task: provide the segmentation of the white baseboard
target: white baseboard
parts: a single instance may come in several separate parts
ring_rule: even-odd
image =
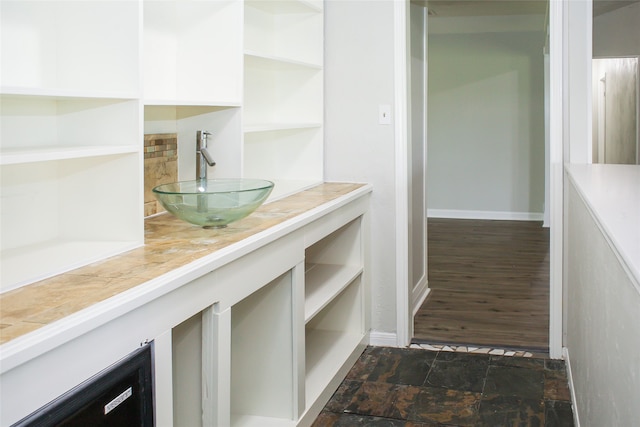
[[[491,211],[454,210],[440,209],[428,209],[427,214],[428,218],[470,219],[493,220],[535,221],[543,221],[544,217],[544,213],[526,212]]]
[[[563,357],[566,365],[568,381],[570,390],[572,405],[573,412],[574,422],[575,427],[580,427],[579,413],[577,405],[576,392],[574,387],[573,376],[571,366],[571,361],[569,355],[569,351],[567,347],[563,347]]]
[[[370,345],[374,346],[389,347],[397,347],[397,333],[384,332],[372,330],[370,333]]]

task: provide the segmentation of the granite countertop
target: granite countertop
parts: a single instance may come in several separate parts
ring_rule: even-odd
[[[640,165],[580,164],[571,164],[566,166],[569,177],[585,202],[623,265],[628,270],[631,277],[640,292]]]
[[[251,215],[222,229],[206,230],[181,221],[166,213],[145,220],[145,245],[141,247],[104,260],[0,295],[0,344],[4,344],[94,305],[187,265],[215,252],[228,249],[249,238],[366,186],[365,184],[340,183],[325,183],[282,199],[263,205]]]

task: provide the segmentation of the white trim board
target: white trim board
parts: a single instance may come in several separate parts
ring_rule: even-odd
[[[396,333],[386,332],[371,330],[370,333],[370,345],[374,346],[387,347],[398,347],[397,341],[397,337]]]
[[[409,278],[408,264],[409,256],[409,238],[408,234],[409,226],[408,150],[408,133],[409,129],[408,102],[407,62],[408,54],[408,2],[393,1],[394,37],[394,86],[395,90],[394,109],[395,113],[394,124],[395,156],[395,216],[396,220],[395,233],[396,305],[396,344],[400,347],[409,346],[413,333],[413,317],[411,316],[410,297],[408,286]]]
[[[543,221],[544,217],[544,213],[528,212],[489,211],[456,210],[438,209],[427,209],[427,218],[470,219],[495,220],[535,221]]]
[[[429,294],[431,290],[428,286],[428,282],[424,276],[423,278],[417,286],[415,286],[412,292],[412,313],[414,317],[426,299]]]
[[[577,402],[576,394],[574,386],[569,351],[567,347],[562,348],[563,357],[565,362],[567,373],[568,384],[569,384],[573,413],[574,423],[575,427],[580,427],[579,411],[576,404]]]

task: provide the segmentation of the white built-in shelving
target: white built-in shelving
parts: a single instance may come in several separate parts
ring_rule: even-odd
[[[362,345],[365,334],[363,319],[363,294],[361,278],[360,276],[350,283],[344,291],[339,294],[316,316],[306,324],[305,335],[306,344],[305,349],[306,376],[305,385],[305,400],[310,405],[318,400],[322,392],[326,390],[332,380],[345,365],[345,361]]]
[[[140,5],[136,1],[114,2],[97,1],[75,2],[50,1],[28,2],[7,0],[1,3],[2,77],[0,92],[1,112],[1,141],[0,156],[2,203],[1,233],[2,292],[127,250],[143,244],[140,170],[141,165],[139,81],[139,31]]]
[[[145,0],[144,5],[144,40],[143,83],[145,105],[208,106],[237,106],[241,105],[242,81],[240,77],[242,73],[242,2],[237,0],[199,1],[163,1]]]
[[[243,147],[243,174],[248,177],[258,177],[273,180],[276,184],[271,198],[281,197],[322,181],[323,167],[323,6],[321,1],[288,0],[284,1],[246,1],[244,12],[244,84],[243,117],[244,142]]]
[[[211,151],[218,165],[209,169],[209,177],[256,177],[276,181],[273,200],[323,181],[323,2],[303,0],[253,1],[231,0],[199,1],[164,0],[84,1],[35,1],[3,0],[1,7],[2,56],[0,90],[2,138],[0,161],[2,172],[2,292],[143,244],[143,171],[142,133],[178,133],[178,177],[183,180],[195,178],[195,131],[203,129],[212,132]],[[70,242],[87,250],[69,251],[66,260],[40,249],[39,243],[56,252],[57,242]],[[84,220],[65,220],[82,214]],[[39,267],[25,270],[25,262]],[[84,188],[82,198],[74,193]]]
[[[176,133],[178,137],[178,176],[181,181],[195,178],[195,131],[203,129],[211,132],[210,149],[218,165],[209,169],[209,177],[253,177],[275,181],[274,200],[323,181],[323,0],[134,0],[38,1],[4,0],[0,3],[1,71],[0,91],[1,293],[144,245],[143,196],[143,134],[148,133]],[[363,249],[363,209],[340,228],[322,229],[321,240],[298,245],[291,269],[221,312],[214,306],[171,327],[158,362],[173,366],[165,377],[170,392],[161,398],[172,402],[174,424],[204,425],[203,417],[212,416],[234,426],[285,426],[310,424],[366,343],[366,277]],[[217,358],[220,391],[216,397],[203,387],[206,355]],[[222,319],[216,328],[217,338],[206,336],[212,329],[202,320],[209,315]],[[228,346],[218,348],[216,339],[226,340]]]
[[[2,0],[2,93],[42,94],[67,96],[92,97],[114,96],[119,97],[139,97],[139,53],[140,39],[139,34],[140,4],[136,1],[34,1]]]
[[[328,389],[336,377],[341,378],[339,374],[348,359],[362,347],[366,335],[364,289],[364,252],[362,236],[362,218],[359,217],[308,247],[305,254],[305,305],[304,309],[305,325],[305,401],[308,409],[318,402],[323,402],[320,395]]]
[[[197,130],[206,130],[212,133],[209,148],[217,164],[208,168],[209,178],[240,177],[242,167],[241,132],[242,78],[243,56],[242,47],[243,2],[238,0],[198,1],[168,1],[144,0],[144,11],[143,87],[144,95],[144,133],[178,133],[178,179],[183,180],[195,179],[195,136]]]

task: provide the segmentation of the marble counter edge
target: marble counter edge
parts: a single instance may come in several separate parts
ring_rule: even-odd
[[[635,207],[640,212],[640,166],[632,165],[571,164],[567,164],[565,169],[570,180],[611,247],[614,253],[629,276],[636,289],[640,294],[640,217],[636,218],[636,223],[626,222],[614,217],[611,211],[613,207],[609,205],[604,205],[602,198],[602,193],[598,193],[590,184],[594,179],[600,182],[606,181],[609,185],[614,178],[610,172],[607,177],[601,176],[616,169],[630,168],[638,168],[634,172],[639,179],[636,189],[637,201],[629,200],[629,208],[632,212]],[[637,247],[633,248],[634,237]],[[631,188],[629,195],[634,196]]]
[[[356,189],[248,237],[143,283],[44,326],[8,341],[0,346],[0,375],[50,350],[103,325],[112,320],[177,289],[205,274],[232,262],[251,252],[256,250],[364,196],[372,191],[372,184],[364,184]]]

